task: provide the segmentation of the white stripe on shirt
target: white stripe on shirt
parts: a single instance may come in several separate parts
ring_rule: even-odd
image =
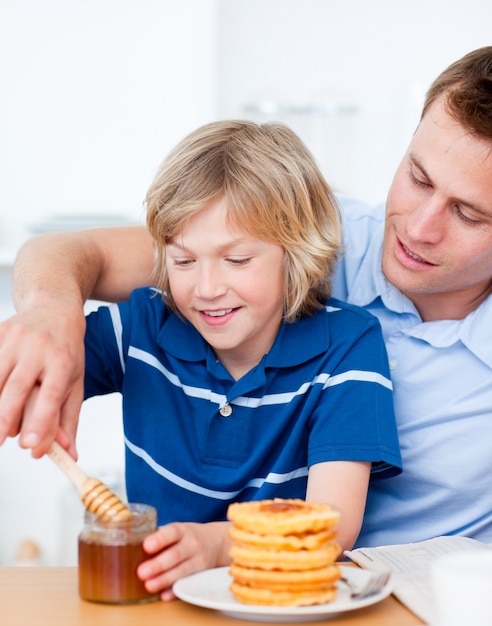
[[[125,373],[125,364],[123,352],[122,339],[122,333],[123,329],[122,324],[119,308],[117,304],[113,304],[109,306],[109,310],[112,321],[116,341],[117,345],[120,362],[123,373]]]
[[[295,391],[275,394],[267,394],[260,398],[240,396],[231,401],[232,404],[249,408],[279,404],[286,404],[290,402],[296,397],[307,392],[310,387],[320,383],[325,388],[342,384],[348,381],[361,381],[379,384],[391,390],[392,386],[391,380],[376,372],[360,370],[351,370],[331,377],[328,373],[318,374],[312,381],[304,383]],[[160,371],[173,385],[181,388],[187,396],[204,399],[222,406],[228,401],[225,395],[215,393],[208,389],[183,385],[177,376],[173,373],[169,372],[155,356],[143,350],[130,346],[128,356],[144,362]]]
[[[260,488],[264,483],[282,484],[300,477],[308,476],[308,467],[302,467],[287,473],[283,474],[272,472],[268,474],[265,478],[255,478],[250,480],[245,486],[236,491],[220,491],[208,489],[182,478],[155,462],[153,458],[143,449],[130,442],[125,436],[125,443],[129,450],[141,459],[158,474],[179,487],[201,495],[220,500],[228,500],[235,497],[239,494],[246,488]]]

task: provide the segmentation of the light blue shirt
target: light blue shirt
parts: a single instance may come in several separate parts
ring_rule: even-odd
[[[384,221],[384,206],[371,208],[340,197],[344,218],[346,252],[337,269],[334,285],[334,296],[360,306],[377,316],[381,322],[389,359],[394,391],[394,398],[403,465],[403,474],[385,481],[373,481],[370,488],[364,522],[357,546],[371,546],[420,541],[436,536],[459,534],[492,543],[492,301],[490,297],[463,320],[444,320],[424,323],[412,303],[384,278],[380,267]]]

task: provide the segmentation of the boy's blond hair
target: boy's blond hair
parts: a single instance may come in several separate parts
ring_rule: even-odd
[[[165,261],[166,245],[182,231],[188,219],[212,201],[225,197],[231,224],[255,238],[280,245],[285,250],[284,320],[290,321],[313,313],[330,294],[332,273],[340,250],[341,228],[337,202],[310,152],[296,134],[283,124],[275,123],[257,124],[250,121],[233,120],[210,123],[195,130],[175,147],[161,165],[146,196],[148,228],[154,239],[156,254],[156,279],[169,304],[175,309],[170,290]]]

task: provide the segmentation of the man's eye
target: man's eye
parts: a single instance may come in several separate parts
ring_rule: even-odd
[[[422,187],[429,187],[430,185],[428,182],[419,178],[412,172],[411,171],[410,176],[411,178],[415,185]]]
[[[456,207],[456,212],[458,216],[461,220],[467,224],[472,225],[476,225],[481,223],[480,220],[476,220],[469,217],[463,212],[459,206]]]

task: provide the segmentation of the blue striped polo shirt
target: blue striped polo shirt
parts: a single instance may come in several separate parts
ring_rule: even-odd
[[[85,397],[121,391],[125,442],[127,496],[129,501],[151,503],[158,509],[159,525],[175,520],[200,522],[225,519],[229,502],[278,497],[305,497],[308,471],[313,464],[335,460],[373,462],[373,475],[381,478],[400,473],[401,464],[387,358],[378,320],[360,308],[331,299],[315,315],[282,325],[272,347],[259,364],[236,382],[216,358],[212,349],[192,325],[172,312],[154,288],[134,290],[128,302],[102,307],[87,316]]]

